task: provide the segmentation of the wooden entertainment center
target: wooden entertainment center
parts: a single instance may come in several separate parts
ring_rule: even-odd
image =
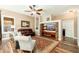
[[[44,23],[45,24],[40,24],[40,32],[41,36],[44,36],[56,39],[57,41],[58,39],[58,23],[52,24],[51,27]],[[52,28],[52,26],[53,26],[53,27]],[[51,28],[48,28],[49,27]]]

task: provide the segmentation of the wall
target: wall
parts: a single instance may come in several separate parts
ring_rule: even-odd
[[[73,24],[74,26],[74,21],[70,20],[63,20],[62,23],[62,25],[63,23],[62,28],[65,29],[66,37],[69,37],[74,38],[74,29]]]
[[[35,33],[36,35],[40,35],[40,17],[41,16],[37,15],[35,17]]]
[[[6,10],[2,10],[1,12],[1,16],[4,17],[4,16],[9,17],[10,17],[14,18],[15,22],[15,28],[16,30],[20,28],[21,28],[21,20],[30,21],[30,29],[31,27],[34,31],[34,18],[33,17],[27,16],[23,14],[18,13]]]
[[[52,21],[48,21],[40,22],[40,24],[52,23],[54,22],[58,23],[58,40],[61,41],[62,39],[62,23],[61,22],[63,21],[59,20],[56,20]]]
[[[78,9],[77,18],[77,33],[78,45],[79,47],[79,11]]]
[[[78,47],[79,45],[79,18],[77,23],[78,33],[77,31],[78,38]],[[78,17],[79,17],[79,16],[78,15]]]
[[[76,11],[71,10],[73,11],[71,12],[66,12],[61,15],[62,14],[58,15],[52,15],[51,19],[52,17],[52,20],[56,20],[61,19],[62,21],[62,28],[66,29],[66,37],[77,38],[77,32],[76,19]]]

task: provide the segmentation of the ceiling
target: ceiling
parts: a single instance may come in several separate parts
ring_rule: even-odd
[[[79,7],[79,5],[36,5],[36,8],[42,8],[43,10],[43,14],[42,12],[43,16],[45,14],[52,14],[56,15],[57,14],[61,14],[67,10],[70,9],[74,8],[72,9],[76,8],[77,10]],[[29,14],[31,13],[23,11],[26,10],[30,10],[28,6],[30,5],[0,5],[0,9],[1,8],[9,10],[20,13],[27,15],[31,15]]]

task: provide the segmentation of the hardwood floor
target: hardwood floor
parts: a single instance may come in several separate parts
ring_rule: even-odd
[[[45,52],[47,53],[50,52],[50,53],[79,53],[79,49],[77,45],[77,40],[76,39],[68,38],[67,37],[63,39],[61,42],[58,41],[59,43],[56,44],[56,45],[52,44],[47,47],[47,45],[46,45],[47,43],[45,44],[44,42],[50,41],[52,42],[55,41],[55,39],[54,40],[50,38],[47,38],[47,37],[40,37],[40,36],[34,37],[35,39],[37,39],[38,42],[43,44],[41,44],[40,46],[38,45],[38,47],[43,47],[43,46],[46,46],[45,49],[42,50],[42,52],[40,52],[38,51],[38,52],[34,52],[34,53],[42,53],[42,52]],[[5,41],[3,42],[2,46],[0,45],[0,51],[1,53],[4,53],[5,51],[2,51],[3,49],[2,49],[2,46],[6,45],[5,43],[8,41]],[[42,39],[45,39],[46,41],[44,41]],[[38,40],[42,40],[42,41],[38,41]],[[51,47],[54,47],[54,48],[51,48]],[[47,51],[49,51],[47,52]],[[57,42],[57,41],[56,41]],[[36,47],[37,48],[37,47]],[[38,50],[38,49],[37,49]],[[26,52],[25,53],[26,53]]]
[[[69,38],[65,37],[67,38],[63,38],[65,39],[59,43],[57,47],[53,50],[52,49],[51,53],[79,53],[79,48],[78,48],[76,39]]]
[[[36,39],[36,53],[48,53],[57,46],[59,42],[54,40],[51,40],[49,37],[49,39],[45,37],[35,36],[36,37],[32,37],[35,41]]]
[[[50,51],[50,53],[79,53],[79,49],[77,45],[77,40],[72,38],[66,37],[64,38],[63,39],[60,43],[59,41],[59,43],[55,48]],[[41,37],[42,38],[46,38],[46,39],[51,41],[56,39],[52,38],[54,39],[46,37]],[[41,36],[37,36],[39,37]]]

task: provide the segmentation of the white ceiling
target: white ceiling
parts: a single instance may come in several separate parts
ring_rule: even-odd
[[[78,10],[79,6],[79,5],[37,5],[36,9],[37,8],[43,8],[43,14],[54,14],[54,15],[56,14],[60,14],[64,12],[69,9],[70,9],[74,8],[72,9],[77,8]],[[26,10],[30,10],[28,6],[29,5],[0,5],[0,9],[1,8],[9,10],[20,13],[27,15],[31,15],[29,14],[31,13],[23,11]]]

